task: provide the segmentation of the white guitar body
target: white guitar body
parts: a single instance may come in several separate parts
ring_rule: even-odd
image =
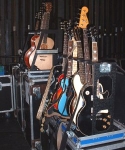
[[[80,96],[79,98],[80,90],[82,89],[83,85],[81,82],[80,77],[78,74],[76,74],[73,79],[73,82],[74,88],[76,92],[77,96],[77,100],[75,101],[74,110],[76,106],[77,103],[77,107],[74,115],[73,121],[76,125],[77,121],[76,122],[77,115],[79,111],[84,105],[84,101],[81,95]]]

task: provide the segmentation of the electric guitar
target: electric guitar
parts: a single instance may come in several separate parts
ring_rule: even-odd
[[[92,128],[93,112],[93,85],[90,78],[89,82],[88,82],[83,86],[81,90],[81,94],[84,100],[84,107],[82,107],[79,111],[77,115],[77,127],[82,134],[85,135],[91,135],[92,133]],[[109,116],[108,110],[101,110],[97,113],[96,118],[97,131],[98,130],[102,131],[106,130],[107,126],[111,125],[110,124],[109,119],[107,116]],[[96,42],[94,37],[92,34],[92,62],[97,62],[98,60],[98,51],[97,42]],[[96,95],[100,100],[103,99],[103,87],[99,81],[98,79],[97,84],[97,90]],[[109,125],[106,125],[106,124],[108,121]],[[105,123],[103,121],[104,119]]]
[[[77,56],[78,51],[77,46],[77,39],[78,41],[77,37],[75,29],[76,31],[76,27],[74,27],[73,31],[72,35],[73,34],[72,38],[73,42],[73,50],[74,48],[73,52],[73,56],[71,57],[73,57],[72,68],[72,75],[74,75],[78,70]]]
[[[75,100],[71,102],[70,106],[71,106],[72,113],[74,112],[74,108],[77,107],[74,115],[73,121],[75,124],[77,128],[77,130],[80,130],[78,124],[78,115],[80,111],[84,106],[84,102],[85,104],[83,97],[80,93],[80,92],[82,88],[86,83],[87,80],[86,77],[88,78],[88,74],[87,76],[86,74],[88,70],[87,70],[88,68],[86,67],[84,62],[80,61],[78,62],[79,66],[79,69],[77,73],[77,74],[74,75],[73,80],[73,85],[77,95],[77,99],[75,99]],[[87,29],[86,29],[89,22],[87,18],[86,13],[88,12],[88,8],[86,7],[82,7],[81,12],[80,18],[79,25],[78,27],[82,27],[83,31],[84,35],[83,33],[84,41],[84,57],[83,54],[82,45],[81,40],[77,41],[78,58],[78,59],[83,60],[83,57],[86,61],[87,60],[91,59],[89,57],[89,50],[87,41],[88,39],[87,34],[86,36]]]
[[[45,91],[40,104],[36,117],[39,121],[40,120],[42,116],[42,115],[45,105],[48,93],[51,83],[53,74],[53,71],[55,67],[52,67],[51,71],[50,69],[50,73],[48,79],[48,80]]]
[[[48,105],[48,109],[46,113],[46,116],[49,117],[54,114],[56,113],[54,111],[56,110],[57,112],[57,103],[60,97],[63,92],[63,87],[61,86],[61,82],[64,78],[64,73],[66,65],[67,57],[66,59],[68,52],[68,39],[69,41],[68,36],[68,26],[69,28],[68,23],[67,21],[63,21],[65,22],[61,22],[61,29],[65,30],[64,31],[64,35],[63,46],[63,56],[66,56],[64,57],[63,57],[62,68],[61,72],[57,78],[57,82],[54,84],[56,84],[56,88],[53,92],[52,97],[51,95],[51,100],[50,100],[51,102],[49,106]]]

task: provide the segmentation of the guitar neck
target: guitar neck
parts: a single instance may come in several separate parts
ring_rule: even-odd
[[[63,55],[65,55],[66,56],[68,52],[68,36],[65,32],[64,34],[64,38],[63,47]],[[63,57],[62,70],[62,72],[64,72],[67,58]]]
[[[96,41],[92,41],[92,62],[97,62],[98,60],[98,49],[97,42]]]
[[[73,50],[74,48],[73,53],[73,58],[77,58],[77,50],[78,52],[77,47],[77,43],[73,38]],[[73,60],[72,65],[72,76],[77,70],[77,61],[75,60]]]
[[[84,41],[83,39],[84,49],[84,60],[90,60],[90,54],[88,44],[88,38],[87,33],[87,29],[83,29],[83,37]]]
[[[41,26],[40,30],[41,29],[49,29],[49,24],[50,16],[50,12],[45,12],[44,15],[43,20]],[[45,33],[43,39],[43,43],[47,43],[47,39],[48,35],[49,34]]]
[[[89,62],[90,58],[90,53],[88,43],[87,29],[83,29],[83,36],[84,42],[83,40],[84,48],[84,60],[88,60]],[[91,65],[86,62],[84,63],[85,67],[85,83],[91,83]]]
[[[84,82],[85,78],[85,67],[83,62],[81,61],[79,61],[78,65],[79,63],[79,71],[78,72],[80,76],[81,83],[84,84],[85,80]],[[77,41],[77,45],[78,55],[78,59],[83,59],[83,51],[81,41]]]
[[[45,103],[45,101],[46,101],[49,90],[50,87],[53,74],[54,67],[53,67],[50,72],[50,73],[46,87],[45,91],[40,104],[37,114],[36,118],[40,120],[42,115]]]
[[[36,23],[35,30],[38,30],[39,28],[40,20],[37,20]]]
[[[68,64],[66,77],[70,77],[72,74],[72,59],[70,58],[68,58]],[[72,56],[70,57],[72,57],[73,43],[72,39],[71,41],[70,39],[68,42],[68,57]]]

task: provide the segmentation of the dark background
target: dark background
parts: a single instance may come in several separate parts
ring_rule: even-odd
[[[89,20],[89,24],[95,25],[98,32],[98,41],[99,55],[99,59],[106,58],[114,58],[119,61],[124,60],[125,56],[125,51],[124,53],[125,45],[125,10],[124,12],[125,4],[125,0],[51,0],[53,8],[52,9],[50,23],[50,28],[57,29],[61,28],[59,24],[61,20],[66,20],[70,19],[73,21],[79,20],[80,9],[84,6],[87,6],[89,10],[87,16]],[[0,62],[4,65],[14,64],[18,63],[18,49],[23,50],[24,44],[29,30],[34,30],[35,26],[35,18],[36,12],[38,12],[42,3],[48,0],[0,0]]]

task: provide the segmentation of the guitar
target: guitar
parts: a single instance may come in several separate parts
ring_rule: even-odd
[[[68,30],[68,22],[66,21],[62,22],[61,23],[61,28],[64,29],[64,35],[63,50],[63,56],[64,56],[66,57],[63,57],[62,68],[61,74],[58,76],[57,83],[55,83],[57,88],[55,90],[53,93],[52,97],[51,98],[51,102],[50,106],[49,106],[47,111],[46,114],[47,117],[50,117],[54,115],[58,115],[61,116],[60,112],[59,114],[58,111],[58,101],[63,93],[63,88],[62,81],[63,81],[65,77],[64,73],[66,65],[67,58],[66,58],[68,51],[68,39],[69,41],[68,36],[68,32],[67,34]]]
[[[78,66],[77,68],[78,64],[76,58],[77,60],[77,50],[78,52],[77,45],[77,38],[75,30],[76,30],[76,27],[74,27],[72,35],[74,36],[72,36],[73,44],[73,50],[74,48],[73,52],[73,56],[71,57],[73,57],[72,68],[72,75],[74,75],[78,70]]]
[[[81,94],[80,93],[80,92],[82,88],[86,83],[87,79],[85,78],[87,77],[86,72],[88,71],[87,68],[83,62],[79,61],[78,64],[79,64],[79,68],[78,72],[74,75],[73,80],[73,85],[77,95],[77,99],[76,99],[73,101],[71,101],[70,106],[72,108],[70,108],[72,112],[70,113],[73,113],[75,107],[77,106],[74,116],[73,121],[76,125],[78,131],[79,130],[78,123],[78,119],[77,117],[80,111],[84,106],[84,100]],[[82,59],[84,58],[85,60],[89,59],[89,51],[87,40],[88,39],[86,35],[85,34],[87,29],[86,28],[89,22],[88,21],[86,14],[88,12],[88,8],[86,7],[82,7],[81,11],[81,15],[80,19],[78,28],[79,27],[83,26],[82,27],[84,30],[84,36],[83,34],[84,38],[84,45],[85,53],[84,51],[84,56],[83,58],[83,53],[81,40],[77,40],[77,45],[78,55],[78,59]],[[83,19],[83,23],[82,21]]]
[[[34,50],[35,50],[36,46],[35,45],[35,41],[38,36],[36,33],[33,37],[32,35],[31,42],[31,46],[26,52],[24,56],[24,60],[25,64],[27,67],[28,68],[30,68],[29,59],[29,57]],[[36,17],[34,18],[38,19],[36,21],[35,30],[36,32],[39,28],[41,17],[41,11],[37,13],[36,12]]]
[[[83,86],[81,90],[81,94],[83,98],[84,102],[84,107],[82,107],[79,111],[77,115],[77,127],[82,134],[85,135],[91,135],[93,133],[92,128],[93,112],[93,84],[90,82],[88,82]],[[111,125],[106,125],[107,121],[109,124],[109,120],[110,118],[107,119],[107,116],[109,116],[109,114],[107,110],[100,110],[96,115],[96,120],[97,130],[103,131],[106,130],[107,126]],[[94,36],[92,36],[92,62],[97,62],[98,60],[98,51],[97,42],[95,40]],[[103,99],[103,87],[99,81],[98,79],[97,84],[97,90],[96,95],[99,99]],[[102,120],[106,121],[105,122],[104,124]],[[92,80],[88,80],[90,81]]]
[[[53,71],[55,67],[52,67],[52,68],[49,75],[48,80],[45,91],[40,104],[39,109],[38,109],[36,118],[39,120],[41,119],[44,108],[46,100],[48,93],[50,87],[53,74]]]
[[[37,55],[37,57],[34,65],[40,70],[48,70],[52,68],[52,54],[40,54],[42,55]],[[46,9],[46,13],[45,11],[42,17],[41,25],[40,29],[49,29],[49,25],[50,13],[52,9],[52,5],[51,2],[46,2],[45,5]],[[50,38],[49,38],[47,33],[45,33],[43,37],[42,42],[40,44],[40,49],[52,49],[54,45],[54,41]],[[36,52],[36,51],[40,38],[41,33],[42,35],[42,30],[40,34],[40,35],[38,35],[34,42],[35,42],[35,47],[34,51],[32,51],[31,55],[29,57],[29,63],[31,67],[33,60],[33,59]],[[45,64],[47,65],[43,65],[43,63]]]

